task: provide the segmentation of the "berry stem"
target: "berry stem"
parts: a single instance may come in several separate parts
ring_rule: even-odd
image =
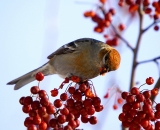
[[[40,81],[38,81],[38,88],[40,84]]]
[[[142,86],[146,84],[145,82],[144,84],[142,84],[139,88],[139,90]]]
[[[72,81],[67,87],[65,91],[66,94],[68,89],[72,84]]]
[[[95,96],[97,97],[96,91],[94,85],[92,85],[94,92]]]

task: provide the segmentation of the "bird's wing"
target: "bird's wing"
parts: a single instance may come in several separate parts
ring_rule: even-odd
[[[75,50],[77,46],[75,42],[71,42],[69,43],[65,45],[64,45],[54,52],[47,57],[49,59],[53,58],[55,54],[56,55],[59,55],[68,53],[72,53],[74,50],[75,52]]]
[[[81,38],[83,39],[79,39],[69,43],[65,45],[64,45],[54,52],[47,57],[49,59],[53,58],[55,55],[59,55],[63,54],[72,53],[77,50],[78,44],[87,43],[85,42],[90,42],[90,41],[95,39],[87,38]]]

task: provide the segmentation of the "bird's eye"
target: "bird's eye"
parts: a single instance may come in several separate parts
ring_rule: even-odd
[[[105,67],[108,73],[110,71],[109,62],[109,54],[107,54],[104,59],[105,59]]]
[[[108,53],[105,57],[105,61],[106,63],[109,58],[109,55]]]

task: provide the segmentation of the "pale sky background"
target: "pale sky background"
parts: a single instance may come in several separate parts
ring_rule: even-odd
[[[88,37],[104,41],[103,36],[93,32],[94,24],[91,20],[83,17],[84,12],[93,8],[93,6],[88,4],[79,4],[74,1],[76,0],[61,0],[57,1],[49,0],[44,1],[40,0],[29,0],[25,1],[15,0],[0,0],[0,41],[1,49],[0,53],[1,65],[0,69],[1,75],[0,86],[1,90],[0,99],[0,125],[2,130],[8,130],[13,129],[22,130],[26,130],[23,123],[27,115],[22,112],[19,102],[19,97],[30,95],[30,86],[37,85],[36,81],[29,84],[17,91],[12,90],[14,86],[7,86],[6,83],[44,64],[47,60],[47,56],[64,44],[68,43],[79,38]],[[121,43],[121,45],[117,48],[121,54],[122,60],[120,68],[117,71],[109,73],[105,77],[100,76],[92,80],[96,89],[97,93],[102,99],[108,88],[115,84],[116,84],[123,90],[128,90],[130,78],[132,55],[131,51],[127,48],[125,44]],[[82,125],[78,128],[82,128],[85,130],[109,130],[111,129],[120,130],[120,121],[118,120],[118,116],[121,111],[121,109],[114,111],[112,108],[114,98],[107,105],[107,107],[101,112],[96,114],[99,121],[95,126],[88,124]],[[155,32],[152,27],[144,36],[140,47],[140,51],[138,54],[138,61],[149,59],[160,55],[160,32]],[[138,66],[136,73],[136,80],[143,84],[146,78],[150,76],[154,77],[155,81],[159,78],[158,71],[154,63],[150,63]],[[57,74],[52,76],[46,77],[40,86],[42,89],[46,89],[49,94],[51,89],[58,87],[63,80]],[[131,24],[128,30],[124,35],[132,44],[134,46],[138,33],[136,29],[138,28],[137,20]],[[143,26],[147,26],[152,21],[147,21]],[[123,17],[118,19],[118,22],[126,19]],[[103,104],[107,104],[107,100],[103,100]],[[145,20],[150,20],[147,16]],[[86,0],[90,2],[94,0]],[[153,84],[152,86],[148,88],[153,88]]]

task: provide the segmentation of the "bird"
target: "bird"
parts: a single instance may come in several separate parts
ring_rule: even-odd
[[[63,78],[68,78],[72,76],[76,76],[80,78],[83,81],[91,79],[104,74],[108,72],[117,70],[119,68],[121,59],[119,52],[114,48],[101,41],[91,38],[80,38],[62,46],[54,52],[47,57],[48,58],[48,62],[43,65],[42,66],[15,79],[7,83],[7,85],[15,85],[13,90],[17,90],[29,83],[35,80],[35,76],[38,72],[42,72],[45,76],[56,74]]]

